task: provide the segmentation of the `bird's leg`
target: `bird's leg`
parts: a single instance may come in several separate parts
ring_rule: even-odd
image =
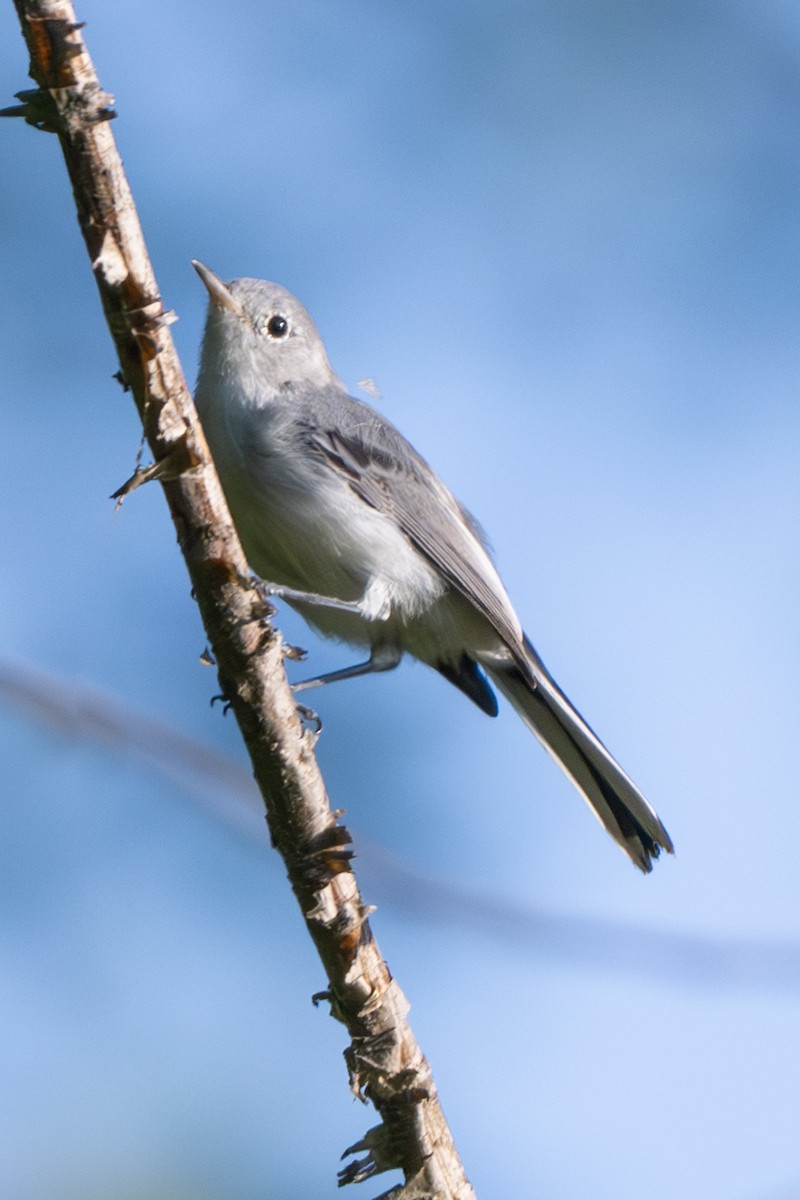
[[[311,593],[282,586],[269,584],[268,588],[269,594],[290,602],[297,602],[319,607],[334,609],[359,615],[363,615],[361,601],[344,601],[334,597],[328,597],[315,593]]]
[[[402,650],[396,646],[385,644],[373,648],[370,658],[365,662],[330,672],[320,676],[291,685],[295,692],[342,680],[390,670],[398,665],[402,657]]]
[[[356,615],[368,621],[387,620],[391,612],[391,605],[385,580],[379,579],[373,580],[359,601],[344,601],[339,599],[271,583],[257,578],[256,584],[263,598],[274,596],[293,603],[338,610]],[[342,680],[390,670],[398,665],[402,657],[403,649],[388,642],[373,646],[370,658],[366,661],[291,685],[293,691],[300,691]]]
[[[290,588],[283,585],[275,584],[259,579],[255,582],[263,599],[268,600],[271,596],[291,602],[302,603],[313,606],[333,609],[364,616],[364,610],[361,601],[344,601],[337,598]]]
[[[387,580],[377,576],[370,581],[362,597],[355,601],[348,601],[333,597],[297,589],[256,578],[255,583],[263,599],[268,603],[268,597],[275,597],[294,603],[337,610],[356,615],[368,621],[385,621],[389,619],[392,609],[391,590]]]

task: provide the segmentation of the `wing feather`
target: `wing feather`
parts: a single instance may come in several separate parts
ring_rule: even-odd
[[[522,651],[522,629],[492,561],[479,524],[455,498],[429,466],[396,429],[367,406],[349,396],[344,411],[337,406],[335,428],[332,421],[320,422],[317,414],[303,420],[305,442],[345,479],[354,492],[366,503],[395,520],[417,549],[442,573],[449,583],[483,614],[515,655]]]

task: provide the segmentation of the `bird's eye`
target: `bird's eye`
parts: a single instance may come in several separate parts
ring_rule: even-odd
[[[266,331],[271,338],[276,339],[280,339],[285,337],[289,330],[289,323],[286,317],[279,314],[275,314],[269,318],[266,324]]]

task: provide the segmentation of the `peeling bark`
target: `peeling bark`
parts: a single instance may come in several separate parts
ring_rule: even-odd
[[[121,364],[121,378],[133,394],[154,459],[154,467],[137,470],[120,492],[124,495],[143,482],[158,478],[164,490],[225,694],[239,723],[265,803],[268,826],[329,979],[329,990],[314,999],[329,1001],[333,1015],[347,1027],[352,1041],[345,1054],[352,1092],[375,1107],[382,1121],[344,1154],[358,1156],[340,1171],[340,1184],[360,1181],[387,1170],[401,1168],[406,1183],[384,1194],[398,1200],[469,1200],[473,1197],[440,1106],[431,1072],[407,1022],[408,1003],[379,952],[350,863],[350,836],[331,808],[313,753],[316,736],[303,727],[282,666],[287,649],[269,622],[270,612],[252,583],[169,332],[172,315],[164,309],[110,125],[114,99],[101,88],[70,3],[65,0],[14,0],[31,59],[30,73],[38,87],[17,94],[20,104],[2,111],[59,137],[73,188],[78,216],[107,320]]]

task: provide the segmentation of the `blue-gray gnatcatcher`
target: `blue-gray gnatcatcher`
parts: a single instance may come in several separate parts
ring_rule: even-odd
[[[402,434],[368,405],[350,397],[329,364],[323,342],[309,314],[287,290],[266,281],[242,278],[226,284],[204,264],[193,262],[210,296],[196,395],[197,406],[229,506],[247,557],[254,571],[322,633],[369,649],[368,661],[295,686],[306,687],[395,667],[405,651],[434,668],[492,717],[498,708],[487,674],[583,794],[601,822],[639,868],[647,872],[662,848],[672,853],[672,843],[657,814],[557,686],[526,636],[485,546],[479,526]]]

